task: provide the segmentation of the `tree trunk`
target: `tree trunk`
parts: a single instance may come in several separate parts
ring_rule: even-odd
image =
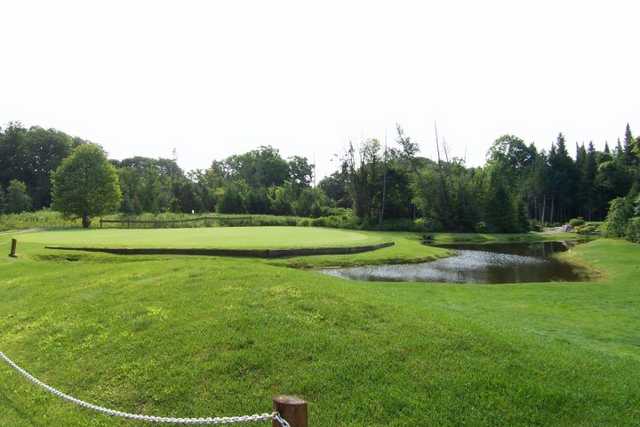
[[[82,224],[83,228],[89,228],[91,224],[91,221],[89,216],[88,213],[84,212],[82,216]]]

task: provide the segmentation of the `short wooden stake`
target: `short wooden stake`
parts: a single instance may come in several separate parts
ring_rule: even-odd
[[[273,397],[273,409],[279,413],[281,417],[285,419],[289,423],[291,427],[308,427],[308,408],[307,402],[299,398],[292,396],[286,396],[282,395]],[[273,420],[272,427],[281,427],[278,421]]]
[[[11,244],[11,250],[9,256],[14,258],[17,257],[16,253],[17,241],[16,239],[12,239]]]

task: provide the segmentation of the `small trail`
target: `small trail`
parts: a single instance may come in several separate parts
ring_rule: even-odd
[[[8,235],[22,234],[34,232],[39,232],[45,230],[42,228],[29,228],[31,229],[15,230],[11,230],[0,232],[0,237]]]

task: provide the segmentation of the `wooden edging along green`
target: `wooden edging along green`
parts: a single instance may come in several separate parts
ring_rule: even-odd
[[[386,242],[378,244],[349,247],[302,248],[278,249],[231,249],[209,248],[106,248],[84,247],[69,247],[47,246],[44,248],[55,250],[67,250],[91,252],[98,252],[122,255],[189,255],[212,256],[246,257],[261,258],[274,258],[315,255],[329,255],[352,254],[372,251],[383,248],[393,246],[395,242]]]

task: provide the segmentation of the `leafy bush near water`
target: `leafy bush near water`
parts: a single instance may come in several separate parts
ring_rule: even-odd
[[[625,198],[617,198],[611,201],[608,215],[603,227],[605,234],[611,237],[623,237],[632,242],[640,243],[640,196],[633,197],[629,196]]]
[[[577,217],[579,218],[574,218],[569,221],[569,223],[573,228],[578,227],[584,225],[585,223],[584,219],[581,217]]]
[[[640,217],[633,217],[628,223],[626,229],[626,238],[631,241],[636,243],[640,243]]]
[[[586,225],[582,225],[575,228],[576,233],[582,235],[594,235],[599,233],[600,231],[599,226],[592,224],[584,224]]]

